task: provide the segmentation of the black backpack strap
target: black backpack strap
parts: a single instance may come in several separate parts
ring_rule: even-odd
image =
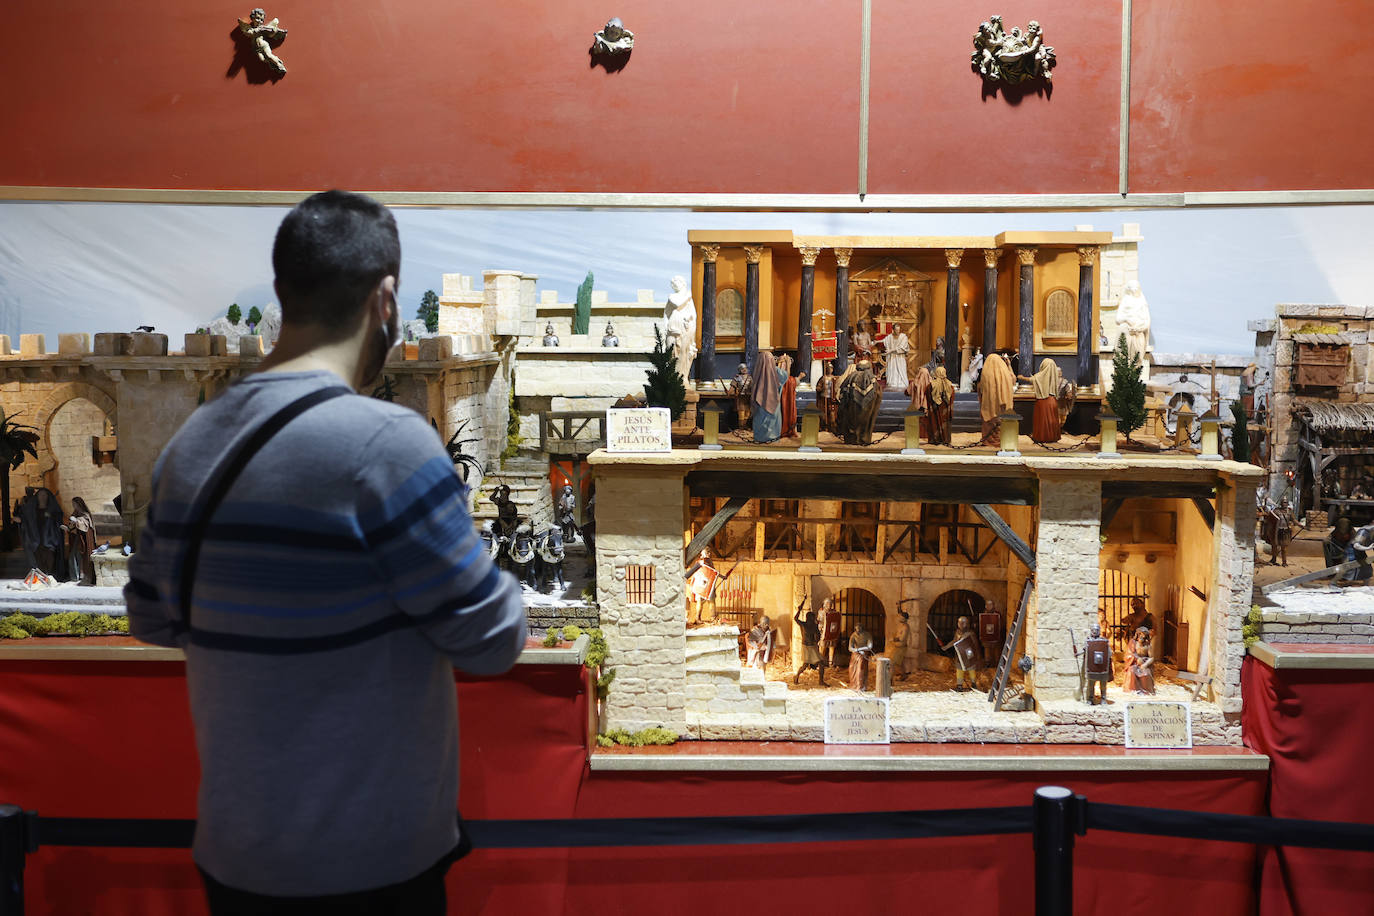
[[[348,387],[332,386],[314,391],[291,402],[272,415],[236,448],[225,455],[215,467],[193,503],[195,507],[189,527],[181,571],[179,603],[180,619],[183,630],[189,631],[191,624],[191,602],[201,545],[212,517],[247,464],[262,447],[285,426],[305,411],[322,403],[353,392]]]

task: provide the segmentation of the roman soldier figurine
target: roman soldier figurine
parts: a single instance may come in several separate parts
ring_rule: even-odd
[[[823,360],[822,365],[822,375],[816,385],[816,403],[820,415],[821,428],[827,431],[834,432],[837,424],[837,409],[838,381],[834,374],[832,360]]]
[[[1002,615],[997,612],[995,602],[989,599],[986,604],[984,611],[978,615],[979,629],[979,640],[982,647],[984,659],[989,660],[999,658],[1002,650],[1002,632],[1003,622]]]
[[[1095,624],[1090,628],[1088,637],[1085,642],[1081,663],[1081,669],[1085,686],[1085,701],[1093,705],[1107,702],[1106,687],[1113,677],[1111,652],[1109,641],[1103,637],[1100,626]]]
[[[957,621],[955,633],[949,642],[941,644],[941,648],[945,650],[953,649],[955,654],[956,670],[956,683],[954,689],[960,693],[976,688],[976,680],[978,657],[978,640],[967,616],[960,616]]]
[[[720,576],[711,559],[709,547],[703,547],[699,558],[686,572],[688,588],[696,606],[695,623],[701,623],[703,604],[714,601],[714,593],[720,581]]]

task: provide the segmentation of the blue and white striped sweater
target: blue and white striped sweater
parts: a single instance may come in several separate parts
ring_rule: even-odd
[[[401,881],[427,868],[455,843],[457,732],[451,664],[477,674],[498,673],[512,665],[525,641],[525,619],[516,582],[494,568],[479,546],[457,476],[435,432],[414,411],[363,397],[341,397],[312,408],[291,422],[252,459],[207,528],[198,563],[189,632],[182,627],[176,602],[192,504],[219,456],[276,410],[312,390],[340,383],[328,372],[251,375],[197,411],[173,439],[157,464],[153,500],[126,591],[133,633],[148,642],[186,647],[188,683],[203,771],[195,855],[199,864],[225,884],[261,893],[291,895],[337,893]],[[358,819],[376,821],[371,831],[358,831]]]

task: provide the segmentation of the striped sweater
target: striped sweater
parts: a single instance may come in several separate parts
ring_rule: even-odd
[[[422,872],[455,846],[458,742],[453,666],[474,674],[498,674],[513,665],[526,639],[526,620],[517,583],[493,567],[475,535],[459,480],[435,432],[413,410],[351,394],[313,407],[289,423],[253,457],[208,525],[197,565],[189,628],[179,618],[180,571],[195,499],[220,456],[284,405],[313,390],[343,384],[329,372],[259,374],[246,378],[195,412],[170,442],[155,468],[152,501],[125,592],[133,634],[145,642],[185,648],[188,687],[201,768],[194,856],[200,866],[228,886],[263,894],[294,896],[344,893],[403,881]]]

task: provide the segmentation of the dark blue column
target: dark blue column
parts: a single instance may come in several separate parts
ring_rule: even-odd
[[[1080,263],[1078,301],[1077,340],[1077,385],[1090,386],[1098,381],[1095,363],[1095,330],[1093,320],[1094,266],[1099,250],[1093,246],[1084,246],[1077,249]]]
[[[760,292],[759,263],[763,248],[759,246],[745,246],[747,264],[746,273],[746,286],[744,320],[745,342],[745,362],[752,373],[759,350],[758,332],[759,328],[759,303]]]
[[[833,369],[835,376],[842,375],[848,365],[849,317],[848,272],[852,249],[848,248],[836,248],[834,251],[837,263],[836,282],[835,327],[837,334],[837,351]]]
[[[1034,372],[1033,357],[1034,297],[1033,269],[1037,248],[1018,248],[1017,253],[1020,264],[1019,305],[1019,321],[1018,374],[1029,375]]]
[[[959,328],[960,284],[960,275],[959,266],[963,253],[963,249],[944,249],[947,262],[947,280],[945,326],[945,366],[950,378],[958,378],[961,363],[958,334]]]
[[[701,342],[697,372],[698,385],[709,384],[715,380],[716,326],[716,260],[719,249],[719,245],[702,245],[701,249],[703,258],[702,269]]]
[[[793,376],[799,371],[805,372],[809,380],[812,355],[812,331],[815,261],[820,249],[802,247],[800,251],[803,265],[799,301],[797,354],[793,369]]]
[[[998,295],[998,281],[997,262],[1000,251],[996,249],[984,249],[985,267],[985,278],[983,302],[983,319],[982,352],[986,355],[994,351],[996,346]]]

